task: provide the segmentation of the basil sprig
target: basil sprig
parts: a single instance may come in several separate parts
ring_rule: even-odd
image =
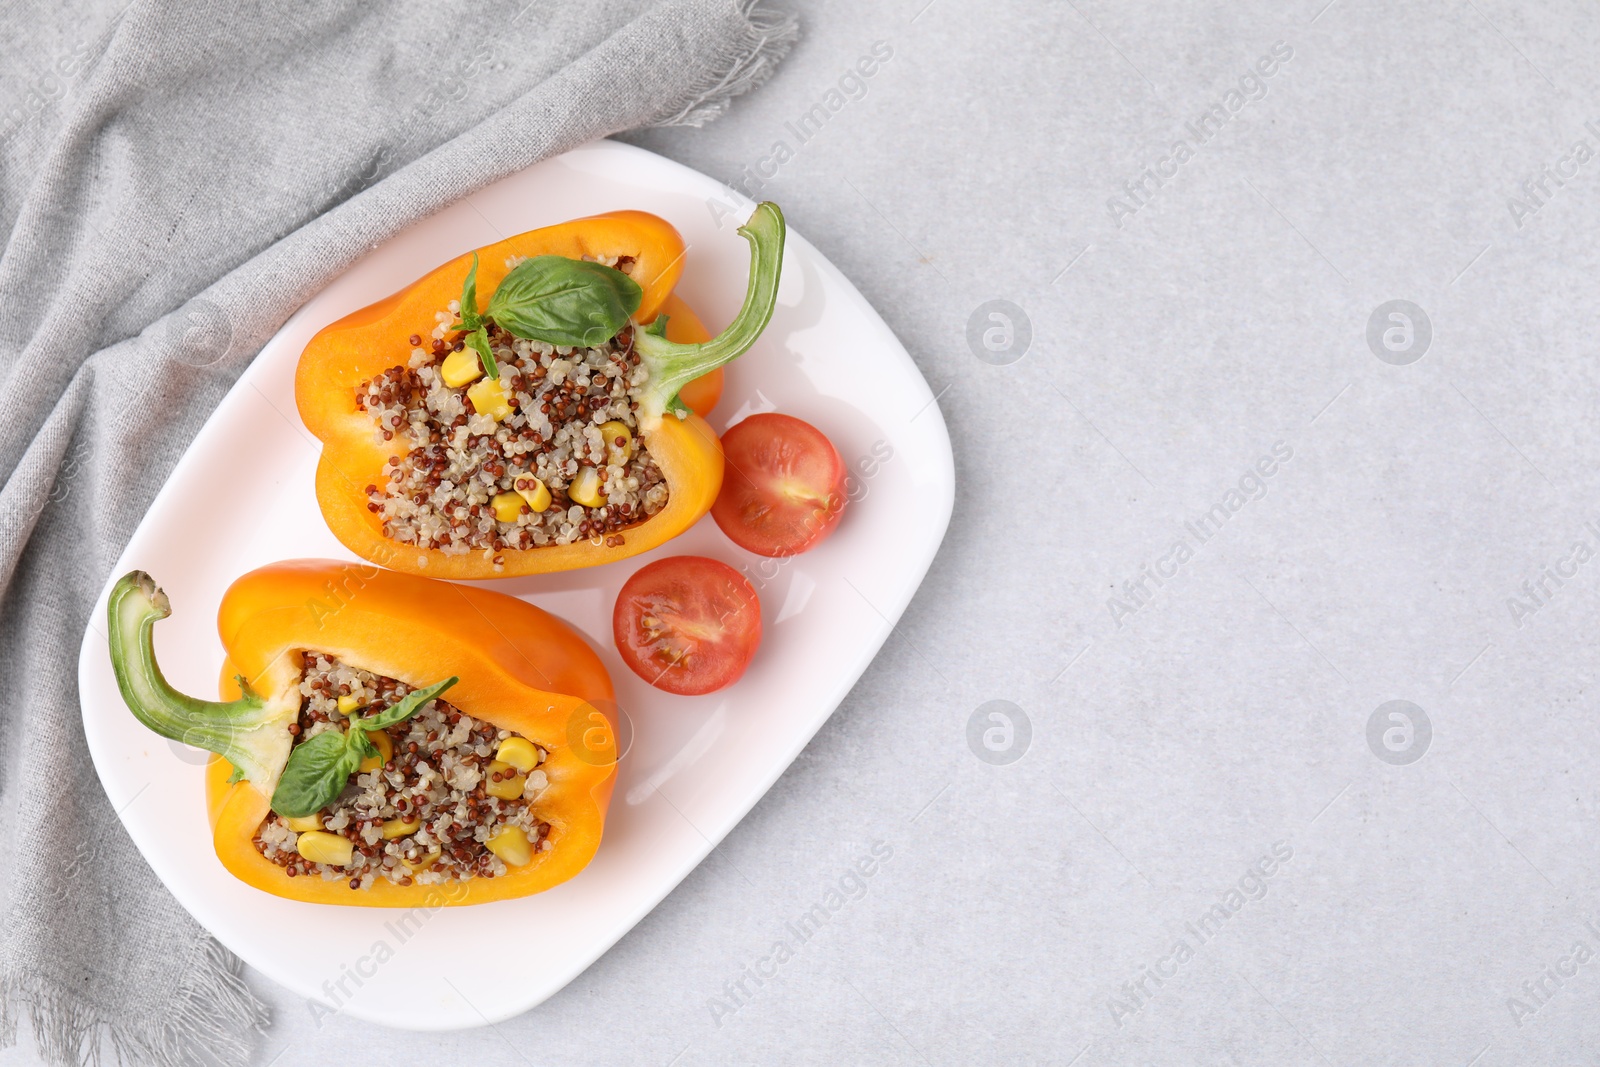
[[[642,289],[630,276],[602,264],[553,255],[536,256],[517,265],[497,286],[484,313],[479,313],[476,294],[477,257],[475,253],[460,299],[460,323],[454,328],[467,334],[464,341],[477,352],[485,372],[491,379],[500,376],[488,339],[487,327],[491,322],[515,336],[561,346],[587,348],[608,342],[625,326],[642,302]]]
[[[458,677],[452,677],[426,688],[417,690],[376,714],[352,720],[346,732],[330,730],[314,736],[293,749],[272,796],[271,809],[288,819],[308,816],[319,811],[339,795],[363,760],[379,752],[367,734],[402,722],[459,681]]]
[[[466,343],[477,352],[486,375],[491,379],[497,379],[499,375],[497,363],[488,342],[487,321],[478,312],[476,294],[476,277],[478,266],[478,256],[474,252],[472,265],[466,277],[460,302],[460,315],[462,322],[458,328],[467,332]]]
[[[490,299],[487,316],[516,337],[539,340],[552,345],[587,348],[603,344],[613,338],[627,323],[642,301],[642,288],[629,276],[603,264],[553,255],[542,255],[523,261],[504,278]]]

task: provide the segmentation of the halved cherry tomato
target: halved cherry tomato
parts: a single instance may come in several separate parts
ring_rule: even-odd
[[[839,524],[846,498],[846,470],[837,449],[821,431],[800,419],[777,413],[754,414],[729,429],[721,438],[726,464],[723,485],[710,511],[716,523],[734,543],[751,552],[770,557],[785,557],[804,552],[819,543]]]
[[[759,645],[762,631],[758,596],[748,580],[724,563],[704,557],[680,556],[658,560],[640,569],[622,587],[613,613],[613,630],[616,647],[627,666],[651,685],[671,693],[690,695],[710,693],[735,682],[745,672]]]

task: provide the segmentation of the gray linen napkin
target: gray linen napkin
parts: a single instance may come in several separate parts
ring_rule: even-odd
[[[264,1017],[230,955],[204,934],[156,881],[122,830],[86,754],[77,697],[75,658],[90,609],[120,550],[188,441],[262,344],[293,310],[376,242],[487,183],[598,136],[647,125],[703,123],[768,74],[796,34],[793,21],[740,0],[520,0],[471,4],[137,2],[123,6],[27,1],[0,11],[0,223],[6,236],[0,274],[0,584],[0,907],[0,1048],[13,1043],[25,1008],[43,1058],[64,1065],[112,1051],[125,1062],[167,1064],[244,1058]]]

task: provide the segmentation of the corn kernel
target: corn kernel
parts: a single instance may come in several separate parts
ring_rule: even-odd
[[[297,833],[304,833],[310,831],[319,831],[323,829],[323,821],[319,812],[308,816],[297,818],[284,818],[284,822],[288,829]]]
[[[513,523],[517,521],[525,501],[521,495],[515,492],[510,491],[497,494],[492,498],[491,502],[497,521],[504,523]]]
[[[379,769],[393,757],[393,743],[389,736],[384,730],[367,732],[368,738],[378,750],[378,755],[366,757],[359,766],[359,772],[368,772]]]
[[[511,867],[525,865],[530,861],[532,853],[530,843],[526,835],[518,826],[507,826],[484,842],[487,848]]]
[[[489,416],[498,422],[509,416],[512,412],[505,392],[498,379],[485,378],[468,388],[467,395],[477,413]]]
[[[352,695],[341,695],[337,700],[337,709],[340,714],[348,717],[362,706],[358,698]]]
[[[520,772],[525,773],[532,770],[538,763],[537,751],[530,741],[520,736],[512,736],[501,742],[496,752],[496,759],[507,764]]]
[[[453,351],[446,357],[441,366],[441,376],[445,384],[451,388],[458,388],[479,378],[483,373],[480,357],[476,350],[468,347],[458,351]]]
[[[516,489],[534,513],[541,513],[548,509],[551,503],[551,494],[543,481],[532,475],[519,475],[513,480]]]
[[[408,821],[401,818],[386,820],[382,825],[382,834],[384,839],[391,840],[409,835],[413,833],[421,827],[421,817]]]
[[[343,866],[349,863],[353,854],[353,843],[348,839],[339,835],[318,830],[300,833],[297,843],[297,850],[301,857],[309,861],[337,866]]]
[[[497,759],[489,763],[485,772],[484,788],[489,795],[508,800],[519,799],[523,794],[526,779],[510,764]],[[503,775],[500,781],[493,780],[496,773]]]
[[[613,420],[603,424],[598,428],[606,447],[608,464],[625,464],[633,452],[633,438],[627,426],[619,421]]]
[[[601,480],[597,471],[590,467],[582,467],[569,485],[567,494],[575,503],[588,507],[600,507],[606,502],[601,490]]]

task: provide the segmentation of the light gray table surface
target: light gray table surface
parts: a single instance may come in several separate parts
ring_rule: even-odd
[[[1594,624],[1600,605],[1600,186],[1600,12],[1584,2],[1177,2],[911,0],[871,4],[803,0],[804,38],[773,80],[713,125],[627,138],[728,182],[774,200],[886,317],[936,390],[956,451],[958,499],[943,550],[886,648],[812,744],[728,839],[616,947],[542,1007],[491,1029],[423,1036],[313,1013],[308,1003],[253,975],[275,1012],[255,1063],[718,1064],[1600,1064],[1600,856]],[[846,902],[782,964],[763,962],[790,922],[842,884]],[[796,124],[819,103],[827,117],[801,143]],[[868,79],[852,72],[875,45],[888,56]],[[851,875],[875,845],[889,857]],[[0,1063],[29,1062],[27,1041]]]

